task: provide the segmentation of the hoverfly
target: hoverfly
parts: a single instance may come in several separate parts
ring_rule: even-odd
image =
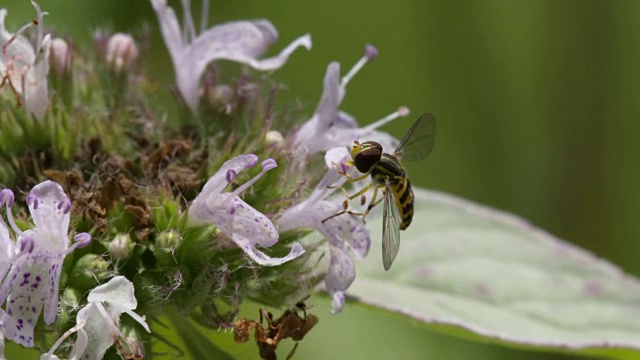
[[[343,211],[323,220],[323,222],[345,213],[349,213],[365,217],[380,201],[384,200],[383,211],[383,232],[382,251],[383,263],[385,270],[389,270],[398,253],[400,242],[399,230],[405,230],[411,223],[413,215],[414,197],[410,181],[405,170],[399,160],[418,161],[426,157],[432,152],[435,142],[436,121],[433,114],[425,113],[417,119],[396,148],[392,154],[383,152],[383,148],[379,143],[372,141],[366,141],[362,143],[355,141],[351,153],[352,160],[347,162],[347,166],[355,166],[363,175],[356,178],[348,178],[349,183],[363,180],[370,175],[372,182],[354,195],[349,195],[344,188],[340,188],[350,201],[362,195],[372,187],[374,187],[374,193],[365,213],[354,213],[347,210],[347,200]],[[378,192],[381,188],[383,192],[383,199],[377,200]]]

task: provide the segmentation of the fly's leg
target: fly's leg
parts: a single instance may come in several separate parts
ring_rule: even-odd
[[[287,356],[286,359],[289,360],[293,359],[293,357],[297,348],[299,344],[297,341],[294,346]]]
[[[350,196],[347,192],[343,187],[332,187],[340,190],[344,193],[347,198],[343,203],[343,210],[321,221],[323,223],[333,218],[341,215],[345,213],[349,213],[356,216],[364,216],[364,213],[358,213],[352,212],[348,210],[348,201],[362,195],[372,187],[375,184],[372,182],[356,193]]]
[[[363,194],[371,188],[374,184],[373,182],[372,182],[356,193],[352,195],[349,195],[347,191],[344,187],[338,186],[329,186],[326,188],[335,189],[340,189],[348,200],[352,200],[359,196],[363,195]],[[347,181],[352,182],[360,181],[362,180],[368,176],[368,174],[366,174],[361,177],[359,177],[355,179],[350,179]]]
[[[323,223],[331,219],[346,213],[356,216],[361,216],[364,223],[366,223],[365,219],[371,209],[381,202],[384,198],[377,199],[378,193],[382,186],[376,186],[374,190],[374,194],[365,212],[355,212],[348,210],[348,200],[351,200],[369,190],[374,184],[373,182],[367,186],[357,193],[349,197],[344,188],[343,190],[348,199],[343,202],[343,210],[321,221]],[[363,199],[362,204],[367,200],[363,195]]]

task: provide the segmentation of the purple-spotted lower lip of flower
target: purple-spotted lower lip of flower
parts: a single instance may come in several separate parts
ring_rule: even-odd
[[[202,192],[194,200],[189,209],[189,219],[193,225],[209,224],[214,226],[235,243],[239,247],[253,260],[261,265],[272,266],[278,265],[296,258],[304,252],[300,244],[293,244],[289,254],[282,258],[272,258],[257,249],[257,246],[270,247],[276,244],[278,240],[278,233],[274,225],[269,218],[252,207],[237,196],[250,187],[269,171],[277,167],[277,163],[272,159],[266,159],[261,164],[262,171],[257,175],[231,192],[224,192],[225,187],[241,172],[256,165],[258,161],[258,157],[252,154],[238,156],[227,161],[221,167],[208,181],[203,188]]]
[[[68,232],[71,203],[60,185],[51,181],[45,181],[32,188],[26,200],[35,228],[23,231],[17,227],[9,204],[13,202],[13,193],[4,190],[0,196],[7,207],[7,218],[14,232],[18,236],[16,253],[11,260],[11,267],[3,278],[0,288],[0,302],[5,302],[6,315],[12,319],[5,324],[3,333],[6,338],[28,347],[33,347],[34,328],[38,321],[40,314],[44,310],[44,320],[46,324],[52,324],[57,315],[59,282],[64,257],[75,248],[86,246],[92,238],[88,233],[77,234],[73,246],[69,247],[69,237]]]
[[[197,112],[199,82],[208,64],[217,60],[230,60],[248,65],[258,70],[275,70],[283,66],[287,61],[290,55],[299,47],[310,49],[312,45],[310,35],[306,34],[296,39],[276,56],[265,59],[259,59],[262,54],[278,39],[278,34],[274,26],[268,20],[236,21],[223,24],[204,30],[207,21],[204,12],[200,34],[196,35],[194,22],[187,2],[183,2],[184,19],[183,32],[173,9],[168,6],[166,0],[150,0],[157,15],[163,37],[172,59],[176,76],[176,85],[185,102],[193,112]],[[203,7],[209,8],[205,0]]]

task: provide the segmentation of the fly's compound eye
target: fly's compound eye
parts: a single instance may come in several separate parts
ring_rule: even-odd
[[[380,161],[382,154],[382,147],[378,142],[368,141],[361,144],[361,149],[355,154],[354,161],[356,167],[361,173],[365,173],[369,172],[374,165]]]

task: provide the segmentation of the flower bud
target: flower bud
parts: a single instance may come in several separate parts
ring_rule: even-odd
[[[144,353],[143,337],[136,327],[129,321],[126,320],[122,322],[120,329],[125,338],[118,338],[115,343],[118,352],[123,359],[143,359],[145,352]]]
[[[50,54],[50,63],[56,74],[56,75],[61,77],[70,73],[72,67],[73,61],[73,50],[64,39],[60,38],[55,38],[51,41]]]
[[[108,249],[112,260],[116,261],[128,259],[130,257],[135,245],[132,241],[130,235],[125,233],[118,233],[108,245]]]
[[[283,144],[284,140],[283,136],[280,132],[275,130],[271,130],[266,133],[265,138],[265,142],[267,146],[272,145],[276,146],[280,146]]]
[[[222,112],[224,111],[229,112],[230,108],[234,95],[234,90],[228,85],[222,85],[215,86],[209,91],[207,97],[210,105],[213,110]]]
[[[109,276],[109,262],[98,255],[94,254],[87,254],[80,258],[73,267],[69,280],[69,284],[81,291],[86,291],[104,282],[104,280]]]
[[[62,307],[59,309],[58,316],[56,323],[61,325],[61,327],[65,327],[68,322],[71,321],[70,315],[75,313],[79,309],[83,299],[82,293],[76,289],[71,287],[66,287],[64,290],[60,300]]]
[[[106,61],[109,66],[117,72],[130,68],[136,60],[138,56],[138,49],[134,39],[131,35],[123,33],[115,33],[110,38],[107,45]]]
[[[163,232],[156,238],[155,245],[153,252],[158,262],[162,265],[176,265],[176,260],[174,256],[174,252],[182,240],[181,234],[176,230],[168,230]]]

